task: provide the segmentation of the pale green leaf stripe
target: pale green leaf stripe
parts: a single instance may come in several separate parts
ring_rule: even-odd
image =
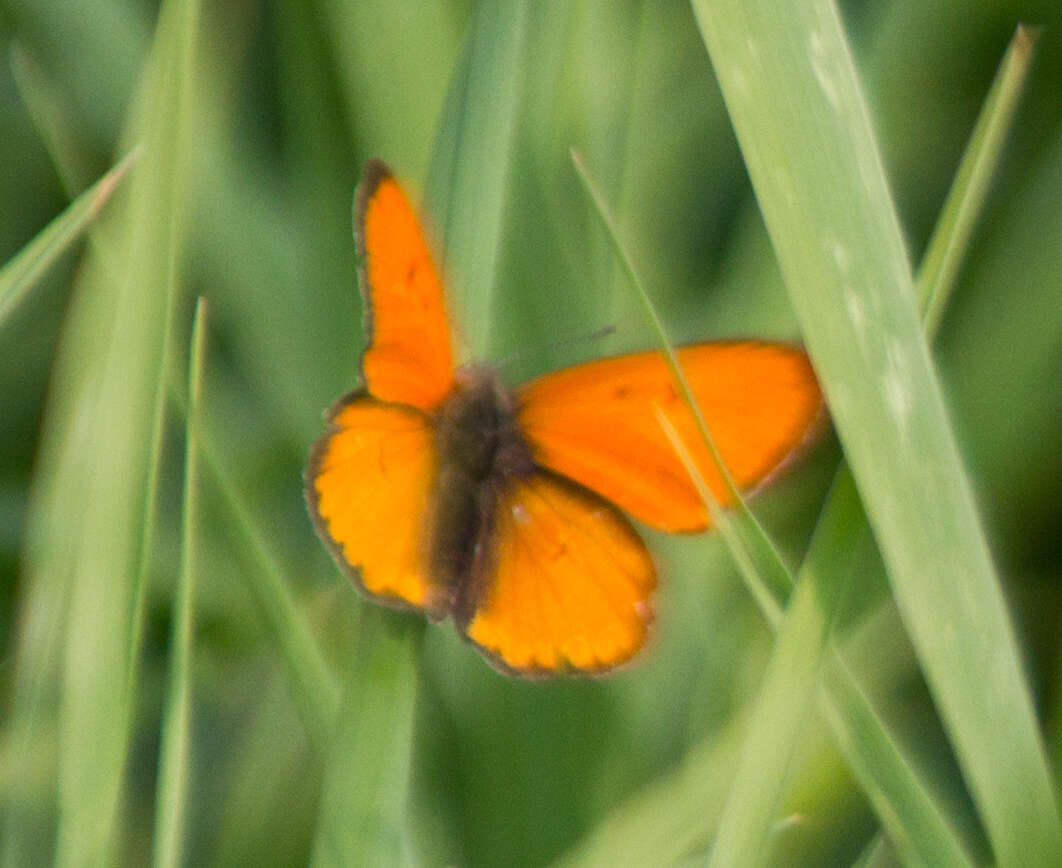
[[[17,254],[0,269],[0,326],[33,288],[47,270],[79,237],[95,218],[120,184],[140,153],[139,149],[133,149],[92,186],[79,196],[58,216]]]
[[[197,304],[192,334],[188,384],[189,399],[186,424],[181,571],[176,589],[171,638],[168,692],[163,712],[155,822],[154,865],[160,868],[174,868],[181,863],[183,824],[188,781],[188,757],[191,704],[191,653],[195,592],[198,513],[200,398],[205,351],[207,304],[201,297]]]
[[[771,721],[802,720],[816,687],[817,670],[795,661],[819,660],[829,631],[810,629],[815,618],[822,627],[828,622],[803,603],[812,596],[804,590],[812,577],[821,587],[819,597],[829,601],[831,590],[838,590],[830,576],[844,576],[843,565],[835,562],[837,550],[851,553],[865,528],[865,520],[847,468],[841,469],[824,506],[819,526],[831,523],[847,531],[826,547],[813,543],[799,576],[798,589],[786,613],[758,705],[731,796],[719,828],[713,852],[713,864],[754,864],[761,859],[775,819],[774,805],[780,797],[784,783],[784,771],[792,756],[800,726],[771,725]],[[974,225],[982,210],[990,180],[1002,149],[1029,67],[1034,39],[1024,28],[1019,28],[1002,62],[956,176],[918,278],[921,299],[936,301],[925,306],[937,316],[927,316],[926,332],[933,333],[952,289]],[[951,846],[951,834],[927,823],[917,836],[905,827],[906,837],[897,837],[896,845],[908,862],[919,861],[937,865],[961,861],[963,854]],[[770,673],[785,666],[778,655],[794,658],[790,665],[800,677],[771,684]],[[802,628],[792,622],[801,620],[807,644],[785,647],[783,637]]]
[[[921,331],[908,264],[863,100],[835,7],[825,0],[780,3],[763,0],[695,0],[694,9],[727,103],[792,300],[888,570],[894,594],[1000,863],[1049,864],[1062,858],[1062,826],[1030,698],[1023,678],[1012,627],[978,522]]]
[[[316,866],[364,866],[409,864],[411,854],[407,852],[406,812],[410,770],[414,703],[417,682],[415,662],[417,648],[408,629],[400,632],[395,614],[373,607],[364,606],[358,624],[358,651],[345,695],[325,776],[311,863]]]
[[[78,396],[73,406],[86,413],[84,434],[75,434],[74,420],[52,418],[60,436],[83,436],[87,447],[69,479],[56,479],[56,491],[81,491],[90,507],[76,525],[59,727],[59,821],[56,860],[58,864],[105,864],[113,861],[115,821],[120,801],[134,700],[130,680],[136,648],[133,612],[142,555],[144,516],[151,508],[148,492],[153,475],[154,409],[165,363],[166,325],[173,303],[188,120],[187,103],[196,3],[163,4],[147,81],[137,140],[145,142],[145,156],[132,188],[122,237],[106,239],[115,247],[100,259],[123,264],[120,276],[97,268],[81,289],[96,299],[76,310],[87,319],[75,324],[78,336],[87,341],[78,357],[65,356],[56,377],[57,387]],[[49,556],[46,552],[37,568],[47,575]]]
[[[464,52],[451,81],[435,145],[427,189],[427,212],[436,250],[451,290],[450,302],[460,301],[461,336],[475,359],[490,356],[491,319],[509,179],[516,106],[519,98],[528,4],[521,0],[517,2],[476,4],[469,26]]]

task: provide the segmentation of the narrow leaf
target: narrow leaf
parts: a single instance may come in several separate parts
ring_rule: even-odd
[[[463,335],[475,359],[488,357],[491,331],[483,325],[491,321],[508,185],[516,107],[519,97],[528,5],[526,0],[516,2],[476,4],[468,29],[464,53],[452,78],[435,146],[427,192],[427,212],[431,217],[434,241],[448,280],[463,304],[460,320],[468,326]]]
[[[154,864],[159,868],[181,865],[182,841],[189,767],[188,759],[191,706],[191,663],[195,592],[198,514],[200,399],[205,352],[207,304],[201,297],[197,304],[192,336],[188,383],[189,399],[186,424],[181,571],[176,589],[170,648],[169,683],[163,718],[155,823]]]
[[[115,833],[135,703],[135,664],[138,648],[137,614],[145,573],[160,434],[160,403],[170,319],[175,302],[189,120],[189,95],[197,4],[163,4],[135,136],[145,144],[145,154],[120,223],[100,241],[101,252],[80,289],[90,297],[76,307],[71,340],[56,373],[56,387],[70,416],[53,415],[50,456],[61,455],[73,438],[82,446],[77,463],[55,465],[68,476],[46,478],[53,513],[40,519],[49,540],[68,532],[72,541],[53,554],[44,540],[41,560],[31,566],[31,573],[48,575],[53,569],[70,570],[70,595],[60,713],[59,822],[56,862],[60,864],[113,862]],[[81,516],[64,507],[69,491],[81,495]]]
[[[966,151],[938,223],[917,281],[922,299],[927,302],[926,331],[932,337],[958,273],[973,228],[982,211],[990,181],[1012,121],[1031,58],[1034,37],[1020,26],[1003,60]],[[754,730],[745,746],[742,764],[713,850],[713,861],[722,864],[749,864],[762,852],[775,816],[766,810],[768,793],[776,800],[782,785],[782,772],[795,745],[790,737],[799,729],[795,725],[774,739],[766,737],[753,744]],[[824,504],[819,527],[831,524],[842,529],[842,537],[825,546],[812,544],[801,571],[799,588],[787,613],[772,659],[783,653],[800,660],[818,659],[826,634],[808,635],[807,645],[783,649],[782,637],[798,617],[805,620],[814,614],[799,606],[809,573],[821,584],[832,585],[831,576],[841,576],[845,565],[837,562],[837,552],[854,553],[856,541],[866,529],[866,521],[846,467],[842,466]],[[804,692],[781,680],[771,690],[765,685],[754,719],[766,733],[780,706],[786,709],[788,719],[801,719],[815,686],[804,683]],[[920,859],[936,864],[963,856],[950,845],[951,834],[943,827],[924,828],[917,845],[906,832],[894,826],[892,830],[908,860]],[[751,787],[748,782],[753,779],[764,782],[760,787]],[[926,844],[935,838],[940,843],[931,850]]]
[[[411,752],[414,700],[417,682],[415,664],[416,644],[411,641],[409,631],[400,630],[394,614],[375,608],[363,607],[360,620],[359,649],[350,681],[347,686],[322,794],[312,862],[316,866],[387,865],[408,864],[405,823]]]
[[[77,241],[121,184],[129,170],[139,157],[140,149],[134,149],[73,202],[17,254],[0,269],[0,326],[33,288],[52,264]]]
[[[1000,862],[1008,864],[1048,864],[1062,855],[1062,827],[1045,756],[1006,607],[977,518],[921,330],[909,268],[853,64],[835,7],[826,0],[805,3],[728,0],[694,0],[694,10],[723,91],[790,295],[888,571],[899,608]]]

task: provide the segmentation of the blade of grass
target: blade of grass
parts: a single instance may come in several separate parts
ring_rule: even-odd
[[[160,867],[181,865],[182,839],[188,778],[189,725],[191,710],[191,650],[194,615],[194,593],[197,565],[196,561],[198,512],[200,399],[205,353],[207,306],[205,298],[199,298],[192,332],[188,384],[189,401],[186,426],[181,573],[176,589],[170,648],[169,684],[163,715],[155,821],[154,864]]]
[[[359,627],[359,650],[345,695],[322,794],[312,860],[314,866],[396,865],[410,862],[406,846],[405,817],[410,768],[416,674],[415,661],[417,645],[411,640],[412,631],[404,630],[394,613],[362,606]]]
[[[1062,854],[1062,833],[1055,796],[1009,619],[920,331],[909,269],[863,100],[836,10],[829,2],[785,3],[694,0],[694,11],[713,62],[803,331],[889,572],[893,592],[999,860],[1007,864],[1049,864]]]
[[[819,522],[828,542],[813,545],[812,556],[803,566],[796,601],[791,599],[784,618],[764,613],[772,627],[787,634],[787,644],[777,643],[759,702],[764,711],[754,718],[720,834],[725,840],[721,864],[756,864],[773,829],[773,809],[781,798],[785,775],[810,698],[816,695],[817,677],[822,670],[828,689],[817,693],[841,750],[899,851],[914,863],[961,866],[971,864],[960,838],[925,784],[913,770],[835,649],[828,649],[825,671],[819,665],[830,639],[829,630],[848,575],[838,564],[847,562],[865,530],[854,481],[845,467],[835,480],[831,496]],[[672,427],[670,437],[702,496],[710,496],[690,455]],[[785,719],[794,723],[787,731],[777,721],[778,707],[786,708]],[[777,612],[786,601],[774,602]]]
[[[27,296],[50,266],[71,247],[99,214],[103,207],[119,187],[132,166],[140,156],[140,150],[135,148],[129,153],[72,203],[17,254],[0,269],[0,327],[23,299]]]
[[[556,860],[555,866],[614,868],[618,865],[672,865],[693,852],[702,851],[725,801],[727,790],[735,769],[742,736],[748,721],[740,711],[719,730],[712,733],[689,751],[680,764],[626,799],[569,851]]]
[[[310,632],[286,583],[284,569],[271,550],[266,536],[232,476],[209,424],[210,414],[205,414],[199,433],[200,452],[206,470],[216,487],[234,531],[232,538],[241,544],[252,565],[245,572],[248,590],[268,636],[277,650],[290,692],[315,749],[324,753],[330,744],[340,700],[340,689],[317,643]],[[171,375],[168,391],[181,413],[189,413],[189,397],[176,376]],[[168,368],[171,373],[178,369],[172,362]]]
[[[887,842],[879,833],[868,843],[855,862],[853,863],[852,868],[871,868],[879,864],[888,864],[884,861],[887,857]]]
[[[85,149],[77,139],[71,118],[76,116],[76,108],[67,95],[48,76],[24,44],[16,40],[11,47],[11,67],[22,98],[55,166],[61,182],[68,195],[76,196],[87,188],[95,172],[88,168],[84,155]]]
[[[693,462],[692,456],[673,424],[659,406],[653,406],[658,421],[686,469],[702,500],[706,505],[712,518],[713,526],[718,530],[747,586],[771,626],[776,628],[782,619],[783,613],[776,594],[766,582],[753,561],[737,528],[736,523],[718,503]]]
[[[762,864],[785,789],[787,773],[812,706],[826,649],[847,581],[853,552],[848,516],[850,509],[837,508],[824,512],[810,544],[810,552],[777,631],[777,637],[742,748],[741,757],[711,853],[710,865],[717,866]],[[849,475],[843,474],[837,478],[831,500],[858,510],[858,495]]]
[[[81,290],[99,294],[98,302],[79,311],[94,319],[77,325],[86,344],[57,376],[58,388],[70,389],[89,413],[86,449],[75,471],[86,479],[57,479],[52,491],[82,490],[90,508],[76,522],[63,689],[60,708],[59,823],[56,861],[60,864],[110,861],[133,716],[135,659],[137,654],[136,608],[141,592],[157,466],[160,419],[153,413],[164,379],[168,325],[175,302],[177,261],[181,235],[181,209],[189,117],[189,95],[196,3],[163,5],[140,117],[146,156],[131,190],[124,236],[107,240],[118,247],[112,261],[124,263],[121,278],[95,271]],[[38,569],[48,571],[47,554]]]
[[[1029,72],[1038,35],[1037,31],[1020,24],[1011,40],[979,117],[921,265],[916,281],[917,296],[921,302],[926,333],[931,340],[936,333],[978,220],[981,214]]]
[[[826,548],[812,543],[800,573],[797,589],[781,629],[750,734],[743,751],[743,759],[719,830],[712,858],[716,864],[753,864],[763,852],[774,821],[772,806],[781,795],[782,775],[794,748],[797,729],[770,726],[773,721],[802,718],[813,694],[818,671],[805,666],[799,673],[804,678],[770,682],[770,673],[784,670],[784,654],[803,661],[820,660],[829,632],[815,632],[805,624],[807,644],[786,647],[782,641],[787,631],[800,629],[794,622],[816,618],[816,613],[801,606],[801,601],[811,598],[810,584],[819,584],[818,597],[829,601],[835,580],[845,574],[835,552],[855,552],[854,541],[867,526],[849,471],[842,467],[824,504],[819,524],[849,529]],[[965,152],[918,276],[919,297],[926,301],[926,332],[933,337],[968,245],[972,230],[983,208],[989,186],[1029,68],[1035,37],[1020,26],[1006,53]],[[939,865],[945,851],[923,852],[920,858]],[[899,845],[910,859],[919,858],[914,846],[901,841]],[[770,735],[773,727],[782,730],[778,735]],[[786,709],[787,715],[779,716],[778,709]]]
[[[434,149],[427,190],[427,207],[442,268],[463,303],[460,320],[467,326],[464,336],[475,359],[489,357],[491,331],[481,324],[490,323],[504,219],[516,108],[522,79],[520,72],[528,13],[526,0],[506,4],[480,3],[475,6],[466,38],[465,50],[450,85]]]
[[[340,689],[319,645],[309,630],[288,587],[283,567],[273,552],[257,518],[239,489],[218,446],[219,440],[212,434],[207,415],[200,431],[200,450],[206,470],[216,487],[234,531],[233,537],[242,547],[252,566],[245,571],[247,587],[267,635],[277,650],[291,696],[315,749],[324,754],[330,745],[340,702]],[[170,395],[181,411],[187,413],[189,400],[176,376],[170,378]],[[175,371],[178,367],[172,363],[168,370]]]
[[[723,510],[707,487],[701,488],[700,492],[714,524],[724,538],[751,592],[772,624],[777,623],[781,610],[776,601],[786,599],[793,582],[792,578],[776,550],[745,503],[716,447],[708,425],[685,377],[664,326],[619,236],[615,221],[597,186],[589,174],[581,156],[574,148],[569,152],[580,179],[591,198],[608,236],[642,308],[642,312],[658,340],[658,344],[680,393],[695,418],[699,431],[711,454],[737,512],[741,518],[740,523]],[[674,430],[658,410],[658,418],[665,427]]]
[[[294,700],[315,748],[323,753],[331,742],[339,705],[339,687],[318,646],[301,616],[288,588],[283,571],[270,549],[267,539],[209,441],[204,436],[203,455],[207,468],[217,485],[227,512],[252,561],[253,567],[247,571],[247,585],[269,637],[274,641]]]

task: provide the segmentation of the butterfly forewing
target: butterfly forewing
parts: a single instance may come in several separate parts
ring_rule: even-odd
[[[429,410],[438,407],[453,387],[453,363],[450,333],[441,280],[419,222],[406,195],[383,162],[370,162],[355,199],[355,234],[361,266],[361,281],[366,307],[370,344],[362,358],[362,369],[368,391],[377,398]]]
[[[668,369],[660,353],[641,353],[596,361],[548,374],[518,390],[519,421],[539,463],[586,486],[653,527],[670,532],[693,531],[708,527],[708,514],[655,413],[655,404],[672,420],[716,498],[725,504],[730,499],[690,412],[675,391]],[[807,436],[822,411],[822,397],[805,353],[787,345],[756,342],[718,342],[690,346],[678,350],[679,360],[727,468],[740,487],[754,486],[780,465]]]

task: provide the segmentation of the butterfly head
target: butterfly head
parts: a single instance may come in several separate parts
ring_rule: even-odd
[[[502,384],[494,370],[484,365],[469,364],[456,371],[454,393],[444,405],[439,418],[437,440],[442,464],[450,466],[475,484],[493,481],[500,482],[508,477],[526,475],[535,469],[530,447],[519,429],[512,395]]]

